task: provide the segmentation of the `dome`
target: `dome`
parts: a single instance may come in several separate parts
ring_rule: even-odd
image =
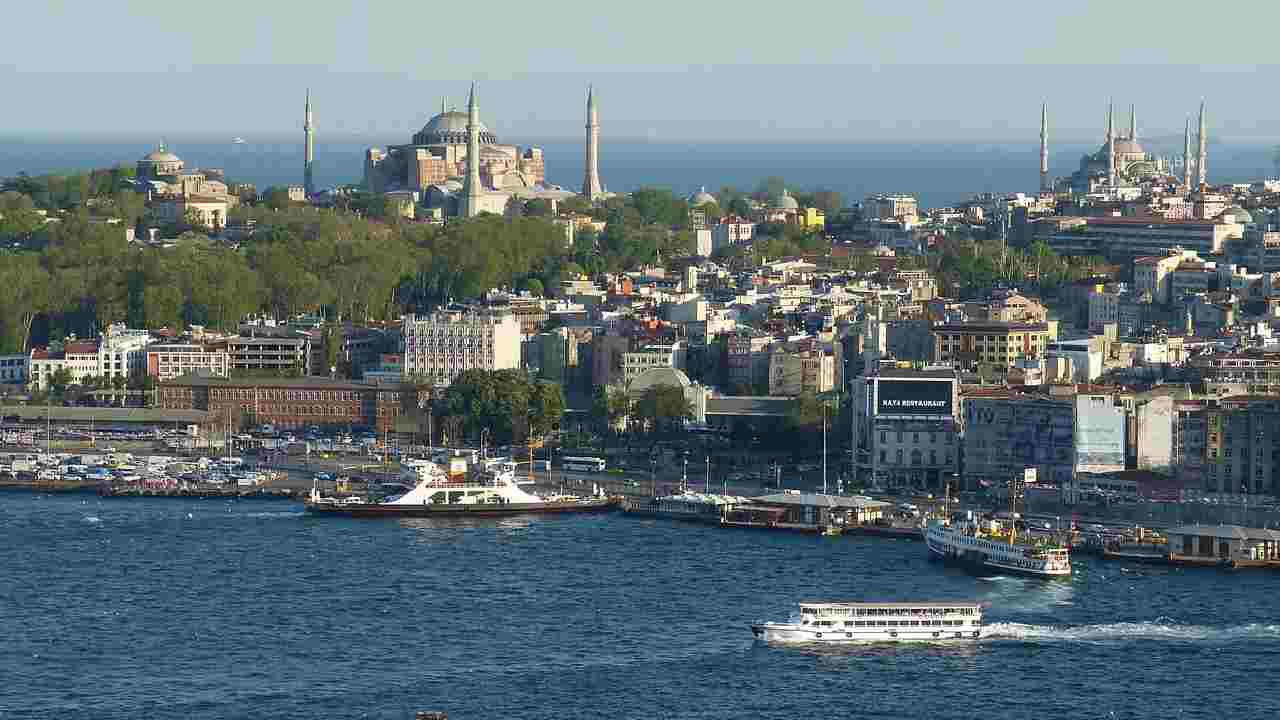
[[[689,206],[698,207],[707,204],[718,204],[717,198],[713,195],[707,192],[704,186],[697,192],[690,195],[688,199]]]
[[[453,110],[440,113],[431,118],[421,130],[413,136],[413,143],[417,145],[452,144],[465,144],[467,140],[467,126],[470,118],[466,112]],[[481,144],[497,144],[497,136],[488,130],[484,123],[479,122],[480,140]]]
[[[627,389],[630,394],[635,395],[640,394],[651,388],[661,386],[675,386],[683,389],[689,387],[693,384],[684,372],[676,368],[664,366],[650,368],[644,371],[632,380]]]
[[[1253,217],[1249,212],[1240,206],[1236,205],[1228,208],[1219,217],[1226,222],[1232,222],[1242,224],[1248,224],[1253,223]]]
[[[153,151],[142,158],[142,162],[159,163],[181,162],[180,158],[166,149],[162,142],[155,151]]]
[[[782,195],[779,199],[777,207],[778,209],[789,210],[799,210],[798,202],[784,189]]]

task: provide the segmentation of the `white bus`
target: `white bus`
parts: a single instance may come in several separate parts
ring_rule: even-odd
[[[606,468],[606,463],[604,459],[592,457],[563,457],[563,468],[568,471],[587,472],[604,472]]]

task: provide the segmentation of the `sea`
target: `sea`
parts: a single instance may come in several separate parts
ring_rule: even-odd
[[[616,514],[492,519],[361,520],[308,517],[292,502],[259,500],[112,499],[10,493],[0,497],[0,718],[178,719],[297,718],[408,720],[419,710],[446,711],[452,720],[551,719],[930,718],[1242,719],[1276,717],[1280,704],[1272,679],[1280,654],[1280,621],[1274,612],[1280,574],[1155,567],[1077,557],[1070,580],[979,578],[928,560],[923,543],[879,538],[832,538],[710,528]],[[989,636],[976,643],[777,647],[753,641],[750,622],[787,619],[801,599],[880,601],[973,600],[985,605]]]
[[[766,177],[780,177],[797,190],[827,189],[842,192],[846,203],[881,192],[914,193],[925,208],[952,205],[984,192],[1035,192],[1038,187],[1038,140],[1001,143],[690,142],[686,143],[606,139],[602,139],[600,162],[602,176],[609,191],[630,191],[643,186],[667,187],[684,196],[704,187],[713,192],[727,185],[743,190],[755,190]],[[276,139],[243,138],[244,143],[233,143],[231,138],[173,138],[167,145],[191,167],[222,168],[230,180],[267,186],[302,183],[302,144],[298,138]],[[88,169],[133,163],[155,147],[156,139],[73,140],[50,138],[35,139],[0,136],[0,177]],[[1211,182],[1245,182],[1277,174],[1274,148],[1264,144],[1210,143],[1209,178]],[[364,151],[370,146],[386,144],[371,139],[327,141],[322,134],[316,144],[315,182],[320,188],[362,181]],[[544,148],[548,181],[572,190],[581,187],[585,146],[583,140],[510,141]],[[1098,146],[1065,142],[1053,146],[1049,164],[1053,175],[1067,175],[1077,167],[1081,156]],[[1180,138],[1156,138],[1146,144],[1149,152],[1171,157],[1181,152]]]

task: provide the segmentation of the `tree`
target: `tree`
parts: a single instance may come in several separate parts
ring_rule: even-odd
[[[527,278],[523,283],[523,289],[527,290],[532,296],[540,297],[544,295],[544,289],[543,284],[540,279],[534,277],[532,278]]]
[[[686,397],[682,388],[675,385],[657,385],[646,390],[635,402],[634,409],[636,416],[650,431],[655,433],[673,430],[682,425],[683,421],[694,418],[694,409],[692,404]]]
[[[492,371],[475,369],[461,372],[450,385],[436,413],[463,418],[462,432],[476,437],[482,431],[488,431],[496,443],[512,442],[518,428],[514,418],[522,418],[521,422],[530,426],[535,434],[543,435],[558,426],[563,415],[565,404],[559,385],[552,383],[532,383],[527,374],[519,370],[500,370]]]
[[[534,436],[541,437],[559,427],[565,411],[566,404],[562,389],[559,384],[551,382],[538,382],[533,385],[529,406],[529,415],[532,425],[531,430]]]
[[[70,370],[64,367],[59,367],[50,374],[48,381],[50,392],[54,397],[60,399],[65,395],[66,391],[72,380],[72,376]]]
[[[593,397],[590,415],[601,431],[615,431],[621,427],[631,410],[630,398],[622,387],[616,386],[598,386]]]

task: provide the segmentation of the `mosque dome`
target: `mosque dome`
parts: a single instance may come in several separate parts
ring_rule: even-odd
[[[162,144],[158,149],[148,154],[142,159],[145,162],[160,163],[181,162],[180,158],[174,154],[167,151]]]
[[[1235,205],[1225,210],[1219,217],[1226,222],[1232,222],[1242,224],[1249,224],[1254,222],[1252,215],[1242,207]]]
[[[694,193],[689,196],[688,201],[689,205],[693,207],[698,207],[707,204],[718,204],[717,198],[706,191],[705,187],[701,187],[699,191]]]
[[[440,113],[431,118],[421,130],[413,136],[413,145],[465,144],[467,140],[467,126],[470,118],[466,112],[454,110],[448,110]],[[479,125],[480,135],[480,143],[485,144],[497,144],[497,137],[481,121]]]
[[[777,208],[784,210],[799,210],[798,202],[784,189],[781,196],[778,201]]]

